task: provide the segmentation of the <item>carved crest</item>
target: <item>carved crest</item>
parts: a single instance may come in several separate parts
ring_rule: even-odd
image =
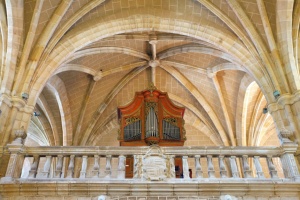
[[[155,181],[159,181],[167,179],[166,178],[167,167],[166,164],[166,158],[163,153],[161,149],[158,145],[153,145],[151,146],[150,146],[148,151],[144,157],[143,158],[143,178],[147,180]]]

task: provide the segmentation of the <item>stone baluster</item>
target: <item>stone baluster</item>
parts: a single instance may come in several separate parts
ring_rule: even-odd
[[[215,172],[214,167],[212,161],[212,155],[207,155],[207,159],[208,171],[208,177],[211,178],[215,178]]]
[[[137,179],[142,178],[142,159],[141,155],[134,155],[134,175],[133,177]]]
[[[242,158],[243,164],[243,168],[244,176],[245,178],[249,178],[253,177],[251,175],[252,172],[249,165],[248,160],[248,155],[243,155]]]
[[[183,178],[186,179],[190,179],[189,172],[188,160],[188,156],[184,156],[182,157],[183,171]]]
[[[63,161],[63,155],[58,155],[57,158],[56,168],[55,171],[54,178],[60,178],[62,173]]]
[[[99,178],[99,168],[100,170],[99,161],[99,155],[94,155],[94,164],[92,172],[92,177],[95,178]]]
[[[254,156],[254,162],[256,170],[257,176],[259,178],[265,178],[264,175],[264,173],[263,173],[261,165],[259,159],[261,157],[257,156]]]
[[[267,156],[267,162],[269,170],[269,175],[270,173],[271,178],[278,178],[277,170],[276,169],[273,163],[272,156]]]
[[[31,165],[30,172],[29,170],[28,178],[35,178],[37,174],[37,171],[39,163],[39,155],[34,155],[33,158],[33,163]]]
[[[176,156],[172,155],[169,155],[168,158],[168,163],[167,170],[168,168],[168,173],[167,177],[170,178],[176,178],[175,171],[175,166],[174,157]]]
[[[239,178],[239,174],[236,162],[236,156],[231,156],[230,159],[230,163],[232,175],[233,178]]]
[[[196,178],[203,178],[203,173],[200,161],[200,157],[202,157],[200,155],[196,155],[195,158],[195,166],[196,174]]]
[[[120,155],[119,158],[118,169],[118,173],[117,178],[120,179],[125,179],[125,167],[126,157],[122,155]]]
[[[84,179],[86,176],[87,162],[88,156],[84,155],[83,157],[82,155],[82,165],[80,173],[80,177],[78,177]]]
[[[296,151],[298,146],[296,145],[298,144],[291,143],[289,144],[285,144],[282,146],[284,150],[284,154],[282,156],[281,154],[281,159],[283,171],[286,178],[290,178],[295,180],[298,181],[300,180],[299,171],[298,167],[297,162],[295,159],[294,154]]]
[[[43,168],[43,171],[38,173],[37,176],[37,178],[48,178],[50,173],[50,169],[52,160],[52,156],[46,156],[46,161]]]
[[[70,157],[67,173],[67,177],[65,178],[73,178],[74,172],[74,163],[75,155],[71,155]]]
[[[227,172],[224,162],[224,157],[225,156],[221,155],[219,157],[219,162],[220,174],[221,178],[226,178],[227,176]]]
[[[107,155],[106,158],[106,163],[105,174],[105,178],[110,178],[111,176],[111,162],[112,156],[111,155]]]

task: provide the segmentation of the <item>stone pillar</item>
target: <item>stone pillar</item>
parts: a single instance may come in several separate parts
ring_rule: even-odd
[[[239,174],[236,162],[236,156],[232,156],[228,159],[230,159],[230,163],[232,175],[233,178],[239,178]]]
[[[80,177],[78,178],[84,179],[86,176],[87,162],[87,158],[89,157],[85,155],[83,156],[82,157],[82,165],[80,173]]]
[[[125,167],[126,157],[122,155],[120,155],[119,158],[118,169],[118,173],[117,178],[120,179],[125,179]]]
[[[65,178],[73,178],[74,172],[74,163],[75,155],[71,155],[70,157],[67,173],[67,177]]]
[[[38,173],[37,176],[37,178],[49,178],[51,164],[52,160],[52,156],[46,156],[46,161],[43,168],[43,171]]]
[[[28,178],[35,178],[36,176],[39,163],[39,155],[34,155],[33,158],[33,163],[31,164],[31,168],[29,172]]]
[[[188,159],[187,161],[188,157],[189,156],[184,156],[182,157],[183,171],[183,178],[186,179],[190,179],[189,172]]]
[[[99,161],[99,155],[94,155],[94,164],[92,172],[92,178],[99,178],[99,168],[100,170]]]
[[[200,157],[202,157],[200,155],[196,155],[195,158],[195,166],[196,174],[196,178],[203,178],[203,173],[200,161]]]
[[[24,155],[20,154],[23,150],[23,145],[19,144],[18,145],[10,144],[8,145],[7,145],[9,153],[10,151],[10,156],[5,177],[2,177],[1,180],[3,182],[9,182],[14,180],[15,179],[20,178],[22,170],[22,168],[24,160]]]
[[[110,178],[111,176],[111,162],[112,156],[111,155],[107,155],[106,158],[106,163],[105,174],[105,178]]]
[[[168,162],[167,168],[168,172],[167,174],[167,178],[176,178],[175,171],[175,166],[174,157],[176,156],[172,155],[169,155],[168,158],[167,162]]]
[[[226,178],[227,176],[227,172],[224,162],[224,157],[225,156],[221,155],[219,157],[219,162],[220,174],[221,178]]]
[[[275,167],[272,160],[272,156],[268,156],[267,158],[267,162],[269,170],[269,175],[270,173],[271,178],[278,178],[278,175]]]
[[[212,156],[211,155],[207,155],[207,159],[208,171],[208,177],[211,178],[215,178],[215,172],[214,167],[212,161]]]
[[[298,145],[294,143],[295,144],[291,143],[287,145],[283,145],[282,148],[284,149],[284,153],[281,157],[282,166],[284,174],[286,178],[290,178],[298,181],[300,178],[298,166],[297,162],[294,156],[294,154],[296,151],[298,147]]]
[[[143,174],[142,176],[142,156],[140,155],[134,155],[134,169],[133,173],[134,173],[133,177],[137,179],[138,179],[142,178]]]
[[[58,155],[57,157],[56,170],[55,168],[54,178],[61,178],[63,163],[63,155]]]
[[[263,173],[261,165],[259,159],[261,157],[257,156],[254,156],[254,162],[256,170],[257,177],[260,178],[265,178],[264,175],[264,173]]]
[[[253,177],[251,175],[252,172],[249,165],[248,160],[248,155],[243,155],[242,158],[243,164],[243,168],[244,176],[245,178],[249,178]]]

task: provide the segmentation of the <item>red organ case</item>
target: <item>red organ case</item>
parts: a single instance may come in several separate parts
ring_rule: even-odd
[[[118,107],[118,116],[120,124],[120,128],[118,138],[120,142],[120,146],[144,146],[153,144],[157,144],[161,146],[183,146],[186,139],[185,136],[184,121],[183,119],[185,108],[177,106],[171,102],[166,92],[162,92],[154,88],[140,92],[136,92],[135,96],[133,101],[127,105]]]

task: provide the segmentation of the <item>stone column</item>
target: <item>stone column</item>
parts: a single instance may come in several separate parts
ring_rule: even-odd
[[[207,159],[208,171],[208,177],[211,178],[215,178],[215,172],[214,167],[212,161],[212,155],[207,155]]]
[[[251,178],[251,174],[252,172],[249,165],[248,160],[248,155],[243,155],[242,158],[243,163],[243,167],[244,177],[247,178]]]
[[[175,166],[174,157],[176,156],[172,155],[169,155],[167,159],[168,162],[167,171],[168,169],[167,178],[176,178],[175,171]]]
[[[71,155],[70,158],[68,167],[67,172],[67,177],[65,178],[73,178],[74,172],[74,163],[75,155]]]
[[[259,159],[261,157],[257,156],[254,156],[254,162],[256,170],[257,177],[260,178],[265,178],[264,175],[264,173],[263,173],[261,165]]]
[[[33,158],[33,163],[31,164],[31,168],[29,172],[28,178],[35,178],[36,176],[39,163],[39,155],[34,155]]]
[[[184,156],[182,157],[183,171],[183,178],[186,179],[190,179],[189,172],[188,160],[188,156]]]
[[[267,158],[267,162],[269,170],[269,175],[270,173],[271,178],[278,178],[278,175],[275,167],[272,160],[272,156],[268,156]]]
[[[125,167],[126,157],[122,155],[119,156],[118,170],[118,174],[117,178],[120,179],[125,179]]]
[[[99,161],[99,155],[94,155],[94,164],[92,172],[92,178],[99,178],[99,168],[100,170]]]
[[[85,155],[83,156],[82,157],[82,165],[80,173],[80,177],[78,178],[84,179],[86,176],[87,162],[87,158],[89,157]]]
[[[2,176],[1,181],[5,182],[9,182],[14,180],[15,179],[20,178],[22,170],[22,168],[24,160],[24,155],[21,154],[22,151],[23,153],[23,145],[19,144],[18,145],[11,144],[7,145],[9,153],[10,151],[10,156],[5,177],[3,177]]]
[[[61,178],[63,163],[63,155],[58,155],[57,157],[56,170],[55,168],[54,178]]]
[[[112,156],[111,155],[107,155],[106,158],[106,163],[105,174],[105,178],[110,178],[111,176],[111,162]]]
[[[203,178],[203,173],[200,161],[200,157],[202,157],[200,155],[196,155],[195,158],[195,166],[196,174],[196,178]]]
[[[143,174],[142,173],[142,156],[140,155],[134,155],[134,169],[133,174],[134,172],[133,177],[137,179],[138,179],[142,178]]]
[[[49,178],[51,164],[52,160],[52,156],[46,156],[46,161],[44,165],[43,171],[38,173],[37,176],[37,178]]]
[[[239,174],[236,162],[236,156],[231,156],[230,159],[230,163],[232,175],[233,178],[239,178]]]
[[[220,174],[221,178],[226,178],[227,176],[227,172],[224,162],[224,157],[225,156],[221,155],[219,157],[219,162]]]
[[[284,153],[281,157],[282,166],[284,174],[286,178],[290,178],[296,180],[300,180],[299,170],[298,167],[297,162],[294,156],[294,154],[296,151],[298,147],[298,145],[294,143],[295,144],[291,143],[287,145],[283,145],[282,148],[284,149]]]

